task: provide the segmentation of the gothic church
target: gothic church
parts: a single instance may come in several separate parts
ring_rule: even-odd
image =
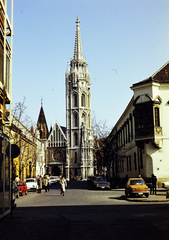
[[[67,68],[65,76],[66,88],[66,128],[59,126],[57,121],[50,133],[45,132],[48,130],[42,105],[41,107],[40,114],[38,119],[36,131],[37,136],[44,141],[44,136],[46,137],[45,146],[45,159],[46,173],[53,175],[58,175],[63,174],[67,178],[72,179],[76,177],[87,178],[87,176],[94,174],[93,157],[93,135],[91,123],[90,91],[90,74],[87,68],[87,61],[83,56],[80,31],[80,22],[77,16],[76,25],[76,30],[74,54],[73,59],[67,63]]]

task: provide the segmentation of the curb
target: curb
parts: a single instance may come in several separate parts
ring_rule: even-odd
[[[128,199],[126,198],[127,201],[140,202],[169,202],[169,200],[143,200],[139,199],[141,200],[133,199]]]
[[[132,202],[169,202],[169,199],[159,199],[159,196],[158,199],[143,198],[131,198],[133,197],[129,198],[128,196],[128,198],[124,195],[122,195],[122,197],[121,195],[119,199],[122,200],[124,200]]]

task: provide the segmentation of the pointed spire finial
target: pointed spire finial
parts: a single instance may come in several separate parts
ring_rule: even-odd
[[[43,97],[41,97],[41,108],[43,105]]]
[[[69,67],[69,61],[67,61],[67,69],[66,73],[69,73],[70,72]]]
[[[80,22],[79,17],[77,17],[76,22],[76,31],[75,42],[74,55],[74,59],[78,60],[83,59],[82,45],[81,42],[80,28],[80,24],[79,26]]]

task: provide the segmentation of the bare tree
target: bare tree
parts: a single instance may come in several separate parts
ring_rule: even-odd
[[[26,128],[30,130],[32,126],[34,126],[35,125],[29,116],[25,114],[25,112],[27,108],[25,105],[25,102],[26,98],[24,97],[22,102],[19,102],[15,103],[15,105],[12,111],[13,117],[14,115],[16,119],[17,118]]]
[[[98,138],[104,138],[108,136],[111,130],[111,129],[112,128],[108,127],[107,122],[106,120],[97,120],[96,117],[95,113],[93,111],[92,116],[92,121],[93,135]]]

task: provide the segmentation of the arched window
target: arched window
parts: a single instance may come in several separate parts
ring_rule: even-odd
[[[86,121],[86,117],[84,113],[82,115],[82,122],[85,123]]]
[[[88,126],[90,129],[90,115],[89,113],[88,120]]]
[[[78,125],[78,116],[76,112],[74,115],[74,127],[77,127]]]
[[[76,133],[74,133],[74,146],[78,146],[78,134]]]
[[[155,107],[155,127],[159,127],[160,125],[159,111],[159,108],[157,107]]]
[[[81,96],[81,106],[84,107],[85,107],[85,95],[83,93]]]
[[[77,107],[77,94],[74,94],[73,99],[74,103],[73,101],[73,106],[76,107]]]

